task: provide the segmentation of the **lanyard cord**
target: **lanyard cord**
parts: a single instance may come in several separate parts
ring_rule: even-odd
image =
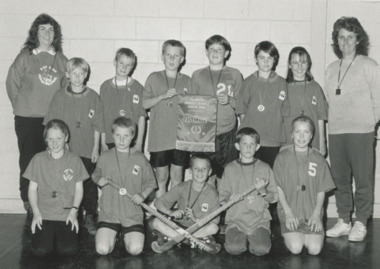
[[[166,71],[164,71],[166,82],[168,91],[170,89],[171,89],[169,85],[168,77],[166,73]],[[178,72],[177,72],[174,83],[172,88],[176,89],[175,88],[178,76]]]
[[[247,186],[247,187],[251,186],[251,183],[247,182],[246,174],[245,173],[243,168],[243,164],[246,164],[242,162],[240,158],[238,161],[238,162],[240,166],[243,176],[243,178]],[[254,172],[254,166],[257,160],[258,159],[254,159],[252,163],[249,165],[252,165],[253,172]],[[251,179],[252,179],[253,182],[253,174],[255,173],[252,173]]]
[[[306,176],[306,174],[307,166],[306,169],[303,169],[303,175],[302,179],[300,177],[298,171],[299,171],[300,163],[298,161],[297,157],[297,153],[295,149],[295,145],[293,148],[294,148],[294,154],[296,159],[297,167],[297,183],[300,187],[301,185],[301,180],[304,179]],[[307,149],[306,160],[306,164],[309,156],[309,146]]]
[[[301,103],[301,111],[300,115],[302,115],[303,116],[305,112],[306,94],[306,86],[307,82],[306,79],[302,82],[304,82],[303,94]]]
[[[118,155],[116,147],[113,149],[115,150],[115,154],[118,168],[120,177],[120,181],[122,185],[123,188],[125,188],[125,180],[124,182],[120,166]],[[128,151],[128,156],[130,155],[130,151]]]
[[[260,105],[264,106],[263,105],[263,102],[265,99],[267,92],[269,89],[269,80],[272,73],[272,71],[271,71],[267,79],[266,80],[266,85],[265,83],[266,87],[264,89],[264,96],[262,96],[262,93],[261,88],[258,89],[259,93],[259,99]],[[259,80],[259,72],[257,72],[257,77]],[[253,82],[252,83],[253,85]],[[253,86],[252,87],[253,89]],[[266,88],[268,89],[265,89]]]
[[[215,88],[216,90],[219,83],[221,77],[222,71],[223,73],[224,65],[223,67],[220,71],[218,77],[216,85],[214,87],[214,82],[210,66],[209,67],[209,72],[211,80],[212,87],[213,91]],[[214,92],[213,95],[215,96]]]
[[[205,182],[201,190],[196,197],[192,204],[189,207],[190,201],[190,200],[192,189],[192,184],[194,183],[191,183],[189,190],[189,191],[188,197],[187,204],[186,208],[188,208],[192,209],[198,199],[203,191],[206,187],[207,182],[206,184]]]
[[[82,91],[79,93],[74,93],[71,86],[68,86],[68,91],[71,95],[73,101],[76,123],[75,123],[77,128],[80,128],[81,126],[81,116],[82,106],[83,94],[86,90],[86,87],[84,87]],[[74,95],[78,96],[80,95],[79,99],[80,99],[79,105],[77,105],[77,103],[75,99],[76,98]]]
[[[341,59],[339,68],[338,79],[338,84],[337,89],[340,89],[340,87],[347,73],[356,57],[356,53],[354,57],[351,61],[342,78],[342,80],[340,80],[341,70],[342,63],[343,59]]]
[[[125,86],[126,90],[126,91],[123,96],[123,100],[121,108],[119,112],[119,116],[127,116],[125,110],[124,112],[125,105],[125,101],[127,93],[127,91],[130,91],[128,87],[128,77],[127,77]],[[132,106],[133,106],[132,101],[133,95],[130,99],[129,97],[129,102],[131,113],[132,119],[134,122],[134,112]],[[122,94],[121,89],[119,91],[119,88],[117,84],[117,80],[115,75],[115,85],[118,97],[120,97],[120,94]],[[118,98],[119,104],[120,107],[120,98]],[[122,113],[123,112],[125,113]]]
[[[166,82],[168,91],[170,89],[171,89],[169,84],[168,77],[165,70],[164,71]],[[172,88],[176,89],[175,88],[178,76],[178,72],[177,71],[174,83]],[[174,97],[171,97],[168,103],[168,106],[171,107],[173,106],[173,102],[172,98]]]

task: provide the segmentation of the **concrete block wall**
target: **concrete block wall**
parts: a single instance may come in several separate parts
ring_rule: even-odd
[[[53,16],[61,25],[64,38],[63,50],[68,58],[79,56],[85,58],[90,64],[92,72],[88,85],[98,91],[101,83],[114,75],[113,58],[116,50],[121,47],[129,47],[137,54],[138,64],[133,76],[143,84],[150,73],[163,68],[160,56],[162,43],[167,39],[180,39],[187,48],[187,60],[182,72],[191,75],[194,70],[207,65],[207,59],[204,52],[204,41],[213,34],[221,34],[229,40],[232,46],[232,56],[227,64],[240,69],[245,78],[257,69],[253,55],[254,45],[263,40],[269,40],[275,43],[281,55],[277,71],[281,76],[286,76],[288,53],[292,47],[300,45],[308,48],[313,60],[313,74],[322,86],[325,66],[335,59],[330,47],[332,23],[339,17],[345,15],[357,16],[371,36],[372,46],[371,55],[380,63],[380,38],[378,31],[380,4],[354,0],[341,1],[337,0],[199,0],[72,0],[0,0],[0,137],[2,142],[0,146],[0,168],[3,173],[0,179],[0,212],[23,212],[18,190],[18,153],[11,107],[5,88],[5,80],[8,69],[24,42],[31,23],[38,14],[45,12]]]

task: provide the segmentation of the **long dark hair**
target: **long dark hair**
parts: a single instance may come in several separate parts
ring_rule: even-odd
[[[57,21],[47,14],[42,13],[33,22],[30,29],[29,30],[29,35],[26,40],[22,48],[22,51],[29,51],[30,53],[36,48],[40,45],[38,39],[38,30],[39,26],[45,24],[49,24],[53,26],[54,30],[54,38],[52,44],[56,52],[61,51],[62,51],[62,37],[61,28]]]
[[[305,79],[308,81],[310,81],[314,79],[312,73],[311,74],[312,61],[310,55],[307,50],[303,47],[297,46],[299,47],[295,47],[290,51],[288,59],[288,71],[286,79],[287,82],[290,83],[294,82],[294,78],[293,73],[290,67],[291,65],[291,63],[292,55],[296,54],[297,56],[298,54],[301,59],[305,55],[308,63],[308,67],[305,75]]]

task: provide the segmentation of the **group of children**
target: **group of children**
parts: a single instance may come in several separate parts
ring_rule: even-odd
[[[311,58],[303,47],[294,48],[289,55],[289,68],[286,80],[275,73],[280,54],[271,42],[265,41],[258,44],[254,51],[258,70],[245,80],[237,69],[225,65],[232,47],[224,37],[215,34],[207,40],[205,46],[210,65],[194,72],[191,78],[179,71],[185,59],[185,46],[178,40],[169,40],[164,43],[161,56],[165,70],[151,73],[144,86],[129,76],[136,63],[136,57],[131,49],[119,48],[114,59],[115,77],[105,81],[101,86],[99,95],[85,85],[90,65],[82,58],[74,58],[68,61],[66,74],[71,84],[56,93],[44,122],[46,126],[44,135],[47,151],[36,154],[24,175],[30,181],[29,198],[33,212],[32,231],[32,250],[40,256],[54,250],[65,255],[78,252],[78,227],[77,212],[82,200],[85,212],[93,221],[98,218],[95,238],[96,250],[101,256],[111,253],[120,233],[129,254],[136,255],[142,252],[144,245],[144,214],[140,205],[156,189],[154,204],[158,211],[172,218],[183,228],[188,228],[227,202],[237,197],[241,200],[228,209],[225,217],[226,231],[224,247],[230,254],[240,254],[247,250],[258,256],[267,254],[271,247],[270,215],[269,204],[279,201],[278,214],[286,246],[293,253],[300,253],[304,245],[313,256],[321,251],[324,235],[322,219],[325,192],[335,188],[327,164],[322,154],[326,153],[323,128],[327,107],[322,91],[311,75]],[[191,153],[175,149],[178,96],[184,94],[209,95],[217,98],[215,153]],[[192,235],[211,245],[217,244],[212,236],[219,231],[217,216]],[[152,224],[159,235],[159,244],[164,244],[179,233],[156,218]],[[148,142],[149,162],[142,151],[147,113],[145,109],[150,109]],[[264,179],[267,183],[265,192],[256,190],[244,197],[238,196],[251,186],[259,186]],[[189,164],[192,179],[182,183],[184,170]],[[121,187],[120,193],[111,186],[111,181]],[[123,197],[121,189],[126,189],[131,198]],[[166,192],[169,178],[172,187]],[[98,187],[102,189],[98,204]],[[236,115],[240,115],[240,128]]]

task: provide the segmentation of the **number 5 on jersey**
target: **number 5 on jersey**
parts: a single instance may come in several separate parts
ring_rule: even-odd
[[[309,167],[308,174],[311,176],[315,177],[317,172],[317,164],[312,162],[309,162]]]

